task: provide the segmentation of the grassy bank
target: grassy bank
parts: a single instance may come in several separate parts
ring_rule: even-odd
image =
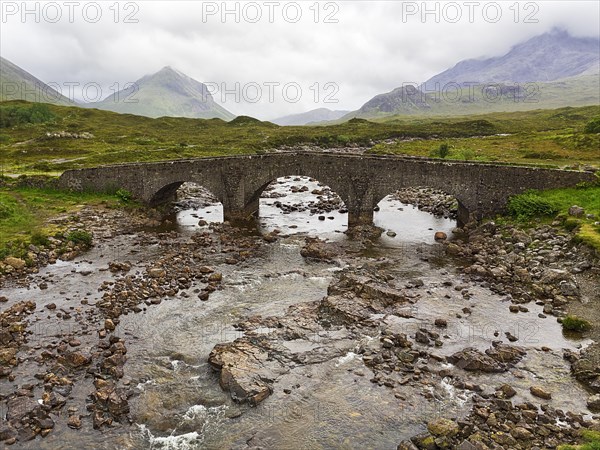
[[[63,234],[68,226],[73,225],[70,221],[71,215],[80,210],[85,205],[104,204],[110,207],[118,207],[123,205],[115,195],[84,193],[74,193],[43,189],[5,187],[0,189],[0,259],[10,256],[22,257],[26,255],[30,244],[39,245],[51,237]],[[82,235],[72,234],[67,240],[77,241],[83,239]],[[54,223],[48,220],[62,215],[65,219]]]
[[[580,445],[560,445],[556,450],[600,450],[600,432],[596,431],[586,430],[582,430],[582,439],[584,442]]]
[[[409,140],[397,142],[382,142],[373,147],[372,152],[380,154],[403,154],[439,157],[439,147],[446,144],[448,148],[447,160],[471,160],[489,162],[509,162],[531,164],[541,164],[559,167],[566,167],[589,164],[600,167],[600,136],[597,129],[589,125],[597,122],[600,111],[600,107],[585,107],[583,108],[563,108],[555,110],[541,110],[521,112],[488,114],[477,116],[479,121],[492,123],[498,132],[493,134],[482,134],[478,136],[460,137],[446,139],[441,136],[428,140]],[[387,122],[402,123],[408,119],[395,119]]]
[[[559,189],[544,191],[530,191],[510,199],[508,206],[509,215],[514,219],[522,223],[532,223],[542,221],[554,221],[557,217],[565,228],[576,233],[576,238],[600,252],[600,200],[600,183],[596,185],[565,189]],[[583,212],[574,216],[568,212],[573,205],[583,208]]]
[[[444,143],[450,145],[448,158],[568,166],[580,164],[600,166],[600,134],[585,132],[586,125],[600,114],[599,106],[453,117],[418,118],[408,117],[375,122],[358,119],[331,126],[283,127],[246,117],[239,117],[228,123],[218,119],[150,118],[83,108],[48,105],[41,108],[25,101],[0,102],[0,173],[59,173],[67,169],[136,161],[150,161],[263,152],[286,146],[290,147],[305,145],[327,148],[357,145],[372,147],[372,152],[428,156]]]

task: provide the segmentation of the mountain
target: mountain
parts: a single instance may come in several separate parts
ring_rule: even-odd
[[[272,123],[283,126],[298,126],[312,124],[320,122],[336,120],[344,116],[350,112],[348,111],[336,110],[332,110],[325,108],[320,108],[302,113],[290,115],[271,120]]]
[[[137,81],[127,88],[113,94],[100,102],[87,104],[84,106],[122,113],[126,113],[156,118],[165,116],[209,119],[218,118],[225,120],[231,120],[236,116],[215,102],[207,87],[203,84],[170,67],[165,67],[154,74],[145,76]]]
[[[359,110],[344,116],[342,120],[354,118],[373,118],[392,115],[455,115],[501,111],[514,111],[543,108],[555,108],[565,106],[582,106],[600,103],[600,40],[596,38],[575,38],[564,31],[553,30],[515,46],[505,56],[478,60],[471,59],[460,62],[453,67],[433,77],[418,87],[406,86],[376,96],[363,105]]]
[[[442,87],[450,83],[508,83],[548,82],[578,75],[588,70],[597,69],[600,65],[600,42],[598,38],[579,38],[570,36],[566,31],[555,29],[550,32],[537,36],[515,46],[504,56],[485,59],[473,59],[462,61],[451,68],[433,77],[424,83],[426,90],[435,89],[437,84]]]
[[[74,105],[72,101],[28,72],[6,59],[0,56],[0,101],[13,100],[26,100],[32,102],[48,103],[66,105]]]

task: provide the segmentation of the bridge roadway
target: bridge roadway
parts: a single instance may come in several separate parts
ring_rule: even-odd
[[[283,152],[264,154],[192,159],[146,163],[132,163],[66,171],[61,177],[59,183],[62,188],[76,190],[111,191],[124,189],[132,193],[135,198],[154,206],[173,200],[177,189],[185,182],[194,182],[207,188],[223,203],[225,220],[246,219],[257,211],[261,194],[270,183],[278,178],[291,175],[311,177],[328,186],[339,195],[347,207],[349,226],[372,223],[374,207],[387,195],[405,187],[427,187],[442,190],[455,197],[459,204],[459,223],[495,216],[504,209],[510,196],[531,189],[546,189],[575,186],[579,183],[595,181],[596,177],[594,173],[519,166],[450,161],[435,159],[407,157],[346,154],[326,152]]]

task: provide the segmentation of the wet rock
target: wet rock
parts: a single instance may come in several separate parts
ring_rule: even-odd
[[[397,446],[397,450],[419,450],[412,442],[408,441],[403,441]]]
[[[23,259],[12,257],[8,257],[4,259],[4,263],[14,269],[19,270],[25,268],[26,264],[26,263]]]
[[[435,319],[434,325],[439,328],[445,328],[449,325],[448,324],[446,319],[437,318],[439,319]]]
[[[523,427],[517,426],[510,431],[510,433],[515,439],[520,440],[530,440],[534,438],[534,436],[530,431]]]
[[[148,270],[148,275],[152,278],[156,279],[163,278],[166,276],[166,272],[164,269],[160,268],[152,268]]]
[[[552,396],[551,393],[547,391],[543,388],[539,386],[531,386],[530,389],[530,393],[534,396],[542,399],[549,400],[553,397]]]
[[[91,360],[91,356],[78,351],[74,352],[68,352],[59,358],[59,362],[63,362],[67,365],[73,368],[78,368],[82,366],[90,364]]]
[[[596,413],[600,413],[600,394],[595,394],[597,395],[590,396],[587,401],[587,406],[590,411]]]
[[[305,243],[300,252],[301,256],[305,258],[310,258],[320,260],[324,260],[328,261],[332,259],[334,255],[330,248],[328,247],[326,242],[318,238],[306,238]]]
[[[7,411],[6,418],[9,422],[18,421],[22,419],[26,416],[34,415],[35,412],[41,408],[37,401],[29,397],[15,397],[8,400],[7,405]]]
[[[0,425],[0,442],[3,441],[8,441],[12,439],[16,439],[17,435],[17,430],[16,430],[9,424],[3,421]]]
[[[466,348],[452,355],[447,358],[449,362],[462,369],[468,371],[477,371],[494,373],[497,372],[503,372],[507,370],[505,366],[489,356],[473,348]]]
[[[108,265],[110,272],[114,273],[121,272],[128,272],[131,270],[132,266],[130,262],[121,262],[113,261],[115,262],[110,262]]]
[[[213,273],[208,277],[208,281],[211,282],[215,283],[219,283],[223,280],[223,276],[222,273]]]
[[[267,363],[268,353],[242,337],[231,343],[216,345],[211,352],[208,360],[212,367],[220,371],[220,384],[222,388],[230,392],[232,399],[238,402],[247,402],[252,405],[256,405],[268,397],[272,392],[272,383],[276,377],[276,373],[268,366],[272,365],[278,369],[282,369],[278,362]]]
[[[459,431],[459,427],[455,421],[443,418],[428,422],[427,427],[428,431],[433,435],[437,437],[451,437],[456,435]]]
[[[518,362],[526,353],[523,349],[500,343],[496,343],[493,347],[486,350],[485,354],[474,348],[467,348],[455,353],[447,358],[449,362],[462,369],[468,371],[477,371],[494,373],[495,372],[504,372],[512,365]]]
[[[68,420],[67,423],[68,427],[74,429],[80,429],[82,425],[80,417],[75,415],[71,415]]]
[[[434,236],[434,239],[437,241],[443,241],[447,239],[447,234],[443,232],[436,232]]]
[[[419,450],[437,450],[438,446],[436,445],[434,437],[428,433],[424,433],[413,437],[412,436],[411,440]]]
[[[569,281],[564,280],[559,283],[559,288],[562,295],[567,296],[572,296],[574,297],[579,295],[579,289],[577,285],[573,282],[569,282]]]
[[[523,348],[502,343],[498,342],[493,342],[492,348],[486,350],[486,354],[496,360],[496,361],[510,365],[513,365],[520,361],[526,354],[526,352]]]
[[[503,384],[497,391],[503,399],[504,398],[509,399],[515,396],[517,392],[516,391],[513,387],[507,384]]]
[[[104,329],[108,331],[114,331],[116,328],[116,326],[113,320],[111,319],[105,319],[104,325]]]

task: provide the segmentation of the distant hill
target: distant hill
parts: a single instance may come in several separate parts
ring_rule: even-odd
[[[66,105],[74,105],[72,101],[31,74],[3,57],[0,57],[0,101],[15,100],[26,100],[32,102],[48,103]]]
[[[344,116],[342,120],[354,118],[373,118],[391,115],[459,115],[500,111],[519,111],[531,109],[600,104],[600,40],[596,38],[576,38],[563,31],[554,30],[515,46],[505,56],[479,60],[467,60],[433,77],[418,87],[406,86],[376,96],[363,105],[359,110]]]
[[[331,110],[327,108],[320,108],[302,113],[290,115],[271,120],[275,124],[283,126],[299,126],[317,123],[319,122],[336,120],[344,116],[349,113],[349,111],[335,110]]]
[[[115,93],[100,102],[87,104],[84,106],[122,113],[126,113],[155,118],[166,116],[174,117],[201,118],[205,119],[218,118],[228,121],[236,116],[216,103],[205,85],[170,67],[165,67],[154,74],[145,76],[137,81],[130,87]]]

